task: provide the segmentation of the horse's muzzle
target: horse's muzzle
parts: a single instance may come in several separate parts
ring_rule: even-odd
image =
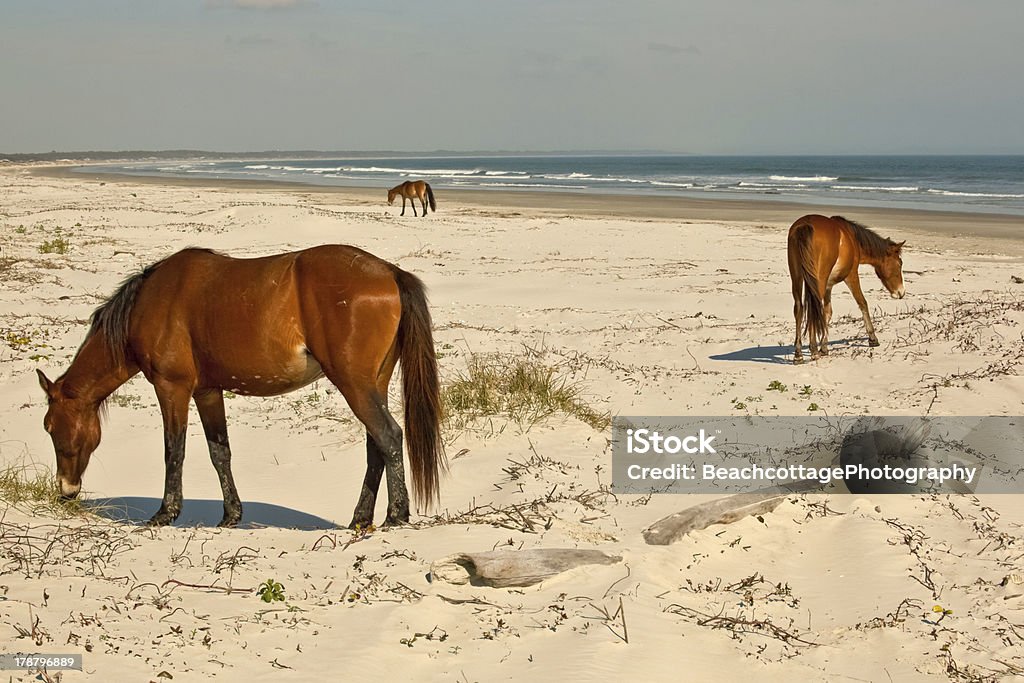
[[[61,479],[59,480],[60,496],[62,500],[67,501],[73,500],[77,498],[81,489],[81,483],[76,485],[68,483],[66,480]]]

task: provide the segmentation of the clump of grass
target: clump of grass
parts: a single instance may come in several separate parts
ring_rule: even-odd
[[[11,463],[0,466],[0,501],[33,514],[44,514],[63,518],[81,515],[84,511],[78,499],[68,500],[61,498],[54,473],[50,469],[37,464]]]
[[[609,426],[611,419],[608,411],[599,411],[583,400],[583,389],[580,383],[560,374],[557,368],[543,364],[532,352],[525,354],[487,354],[473,353],[469,355],[467,369],[442,389],[442,400],[449,427],[461,428],[480,417],[505,416],[522,425],[531,425],[558,412],[572,416],[596,429],[603,430]]]
[[[49,254],[53,253],[60,254],[66,254],[70,251],[71,243],[62,237],[58,236],[50,240],[44,240],[42,244],[38,247],[38,251],[43,254]]]

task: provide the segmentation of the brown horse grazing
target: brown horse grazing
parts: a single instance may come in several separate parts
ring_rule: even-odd
[[[403,204],[402,211],[400,215],[404,215],[406,204],[406,198],[411,199],[410,203],[415,216],[417,216],[415,205],[416,198],[420,200],[422,207],[422,215],[427,216],[427,202],[429,201],[430,209],[436,212],[436,202],[431,187],[427,182],[421,180],[417,181],[407,181],[390,189],[388,193],[388,205],[392,205],[396,197],[401,196],[403,200]]]
[[[165,489],[161,505],[149,524],[165,525],[177,519],[182,506],[182,470],[190,399],[196,404],[223,493],[224,514],[220,527],[238,524],[243,510],[231,473],[223,391],[264,397],[293,391],[324,375],[337,387],[366,429],[367,469],[351,525],[370,526],[383,470],[387,471],[388,506],[386,524],[399,524],[409,520],[409,500],[404,478],[402,431],[388,410],[388,385],[397,362],[402,364],[405,419],[414,494],[427,507],[439,496],[439,472],[447,467],[439,437],[439,389],[430,315],[420,279],[366,252],[350,246],[330,245],[260,258],[236,259],[205,249],[184,249],[132,276],[92,314],[90,330],[67,371],[54,382],[36,370],[50,403],[43,423],[56,451],[58,480],[64,497],[77,497],[89,458],[100,442],[100,406],[114,390],[140,371],[155,388],[164,424]]]
[[[794,362],[802,362],[802,331],[805,311],[811,358],[815,360],[821,355],[828,355],[828,327],[832,317],[831,291],[836,282],[845,281],[862,312],[870,346],[879,345],[859,281],[858,266],[863,263],[873,266],[877,275],[893,298],[903,298],[905,291],[903,280],[901,250],[906,241],[897,243],[880,236],[868,228],[840,216],[829,218],[819,215],[808,215],[797,220],[790,228],[788,238],[788,261],[792,284],[796,330]]]

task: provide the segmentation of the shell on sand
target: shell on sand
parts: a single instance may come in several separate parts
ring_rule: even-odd
[[[519,551],[508,550],[453,554],[435,561],[431,566],[431,580],[457,584],[467,584],[496,587],[516,587],[532,585],[575,567],[586,565],[609,565],[618,563],[623,558],[592,549],[531,549]]]

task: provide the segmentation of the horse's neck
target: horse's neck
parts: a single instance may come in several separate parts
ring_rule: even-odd
[[[63,377],[63,387],[72,391],[82,399],[98,403],[103,400],[138,372],[138,367],[126,359],[123,350],[117,350],[112,353],[105,342],[104,334],[99,330],[88,336]]]

